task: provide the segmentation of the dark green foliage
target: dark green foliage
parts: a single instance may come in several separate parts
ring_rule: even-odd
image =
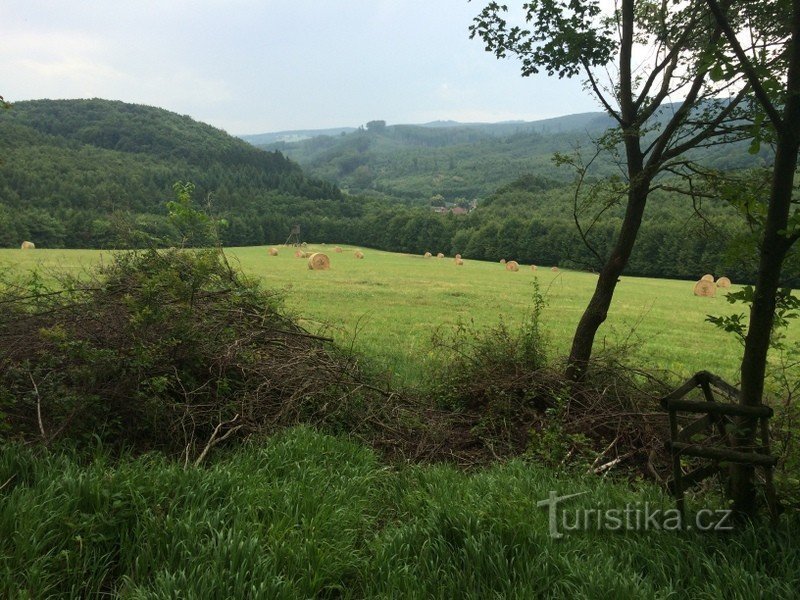
[[[164,203],[173,197],[172,188],[175,181],[193,181],[198,199],[210,198],[213,212],[232,221],[232,230],[246,243],[259,243],[284,236],[285,224],[274,217],[291,219],[291,211],[303,211],[318,201],[326,205],[324,212],[341,202],[341,193],[332,185],[306,177],[298,166],[278,152],[265,152],[212,127],[158,108],[99,100],[41,101],[19,102],[0,114],[0,243],[17,246],[23,238],[33,240],[41,247],[109,247],[130,245],[125,227],[118,227],[120,220],[139,221],[158,235],[171,229],[163,210]],[[255,227],[252,232],[242,231],[247,226]]]

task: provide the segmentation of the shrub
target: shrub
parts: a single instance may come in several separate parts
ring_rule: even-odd
[[[218,250],[153,250],[117,254],[111,263],[80,281],[63,277],[46,286],[37,275],[24,285],[4,286],[0,292],[0,409],[5,428],[0,427],[0,436],[39,437],[48,443],[64,438],[82,442],[96,435],[113,447],[128,446],[137,450],[158,449],[183,456],[185,461],[201,459],[206,449],[225,439],[303,421],[354,430],[359,422],[357,407],[366,396],[354,363],[327,340],[303,329],[283,310],[280,296],[238,273]]]

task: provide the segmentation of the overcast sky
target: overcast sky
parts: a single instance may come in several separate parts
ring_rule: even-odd
[[[477,40],[469,40],[468,27],[485,1],[453,0],[113,0],[83,1],[1,0],[0,5],[0,93],[9,101],[43,98],[105,98],[158,106],[209,123],[235,134],[358,125],[380,118],[391,124],[446,120],[494,122],[515,119],[531,120],[600,109],[579,82],[541,76],[522,78],[514,60],[497,61]]]

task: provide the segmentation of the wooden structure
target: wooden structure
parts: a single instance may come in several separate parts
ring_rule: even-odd
[[[296,246],[300,246],[301,242],[300,237],[300,224],[295,224],[292,229],[284,245],[286,246],[290,245]]]
[[[778,459],[770,455],[768,419],[773,415],[773,409],[766,405],[746,406],[737,404],[740,394],[739,390],[709,372],[702,371],[697,373],[679,388],[661,399],[661,407],[669,413],[670,440],[665,443],[672,459],[672,480],[669,485],[671,493],[675,496],[678,510],[683,514],[685,509],[685,491],[690,487],[717,473],[721,468],[720,463],[747,464],[763,468],[768,506],[772,519],[777,517],[779,509],[773,483],[773,471]],[[733,448],[729,430],[734,424],[733,417],[748,417],[758,420],[760,428],[760,446],[749,449]],[[709,459],[712,463],[697,467],[685,474],[680,460],[683,456]],[[687,413],[704,415],[680,428],[678,413]],[[702,390],[704,401],[684,399],[687,394],[698,387]],[[715,391],[725,397],[729,402],[716,402]],[[702,442],[697,440],[706,437]]]

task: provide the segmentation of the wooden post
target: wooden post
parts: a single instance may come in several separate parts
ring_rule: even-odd
[[[679,453],[674,450],[671,446],[670,451],[672,459],[673,476],[674,484],[674,491],[679,512],[680,511],[682,522],[685,516],[685,504],[681,462]],[[678,427],[677,414],[675,410],[669,410],[670,436],[672,440],[678,440]]]

